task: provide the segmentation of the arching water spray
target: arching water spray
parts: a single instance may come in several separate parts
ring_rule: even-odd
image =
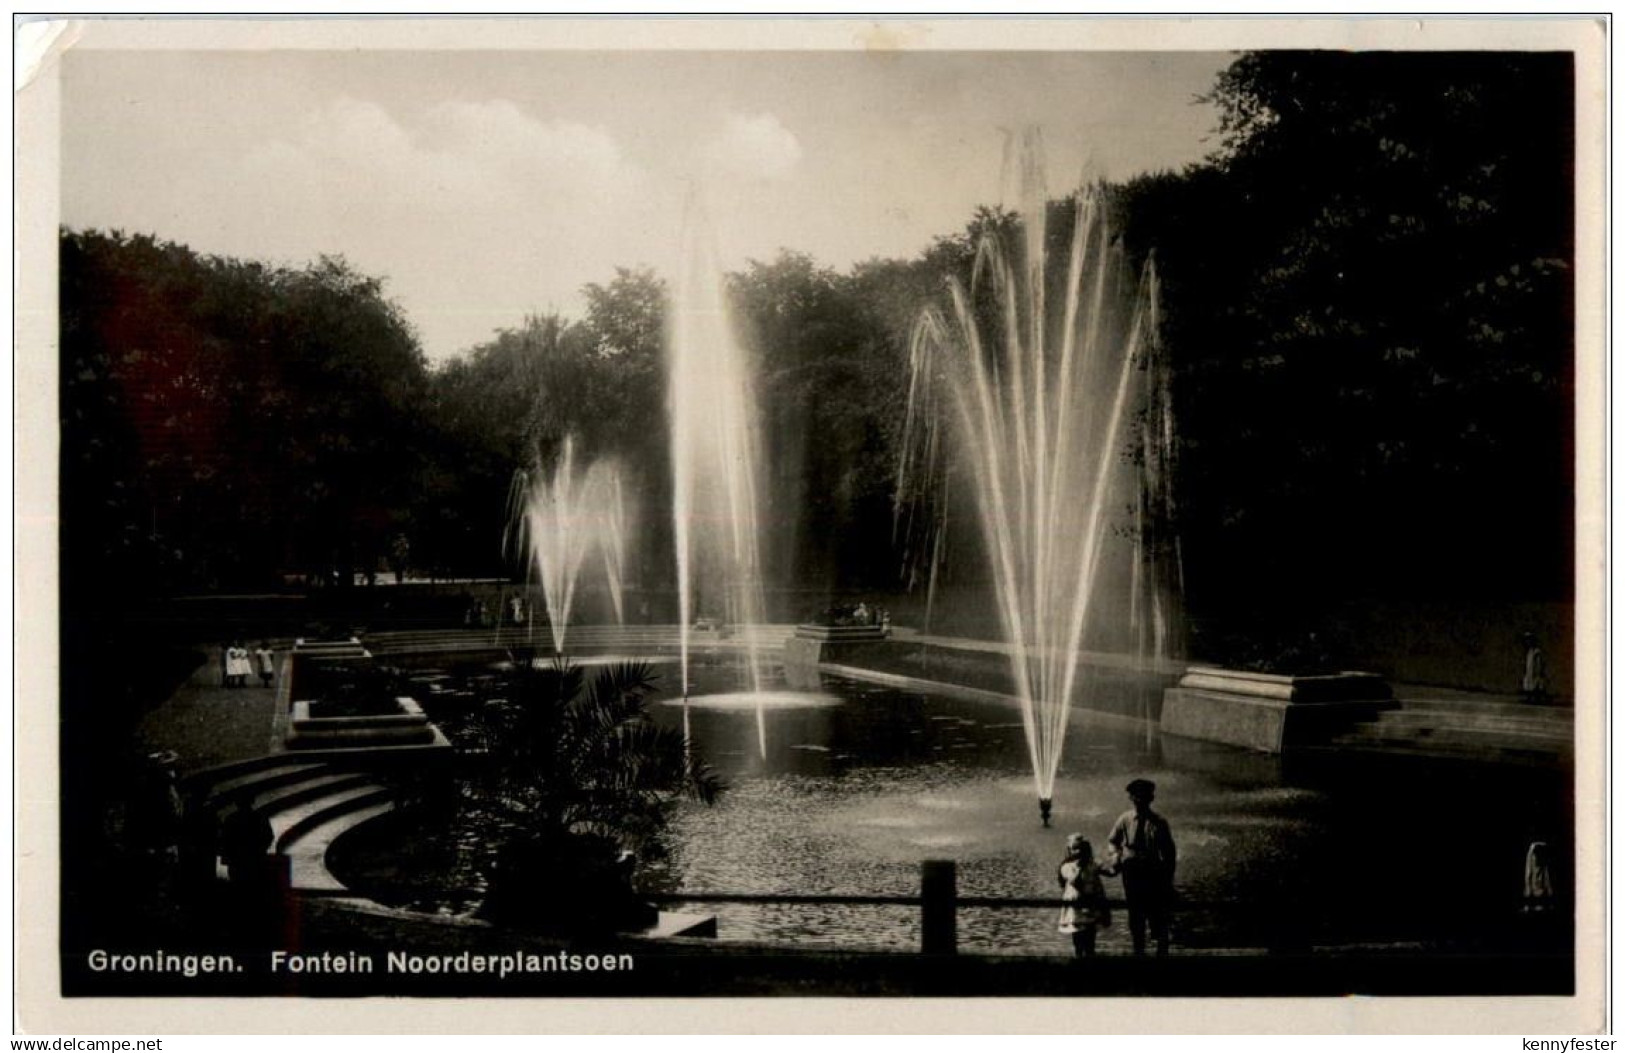
[[[909,353],[912,371],[896,512],[929,524],[942,520],[945,483],[954,468],[969,476],[1011,663],[1037,792],[1046,822],[1079,673],[1079,655],[1094,617],[1140,618],[1137,600],[1125,595],[1099,602],[1109,541],[1135,532],[1123,515],[1135,507],[1137,473],[1128,454],[1146,417],[1147,368],[1158,334],[1158,288],[1150,263],[1136,280],[1109,223],[1100,188],[1086,188],[1069,197],[1055,217],[1070,228],[1059,267],[1049,261],[1050,212],[1037,133],[1027,133],[1009,170],[1019,176],[1018,218],[990,217],[978,244],[970,281],[949,280],[946,307],[928,306],[918,321]],[[1154,647],[1164,613],[1144,618],[1148,646]],[[918,553],[934,549],[941,536],[912,546]],[[951,452],[939,432],[946,425],[955,443]],[[926,513],[908,510],[924,493]],[[1144,558],[1137,543],[1128,559]]]
[[[517,474],[510,498],[511,509],[508,542],[527,557],[527,571],[542,587],[555,654],[562,654],[581,568],[591,552],[600,551],[617,620],[621,620],[623,585],[620,571],[624,557],[627,515],[619,471],[613,463],[598,461],[584,471],[576,470],[573,437],[567,437],[550,475],[543,479],[540,464],[531,474]]]

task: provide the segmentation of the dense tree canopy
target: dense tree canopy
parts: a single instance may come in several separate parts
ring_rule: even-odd
[[[1212,163],[1182,175],[1144,179],[1126,188],[1131,241],[1156,248],[1169,304],[1166,335],[1176,361],[1184,471],[1180,477],[1194,589],[1247,597],[1313,584],[1339,595],[1479,593],[1553,599],[1567,591],[1572,484],[1568,461],[1572,391],[1572,70],[1567,55],[1316,53],[1247,54],[1223,73],[1213,95],[1222,112],[1223,146]]]
[[[374,559],[411,504],[418,453],[416,421],[428,378],[416,338],[377,280],[356,274],[342,259],[325,258],[299,270],[207,256],[145,236],[66,231],[61,242],[64,586],[104,591],[267,586],[283,573],[348,569]]]
[[[1117,228],[1130,254],[1157,259],[1180,442],[1176,483],[1190,597],[1196,606],[1313,590],[1329,595],[1490,593],[1562,599],[1571,576],[1573,325],[1572,65],[1565,54],[1262,52],[1241,56],[1214,85],[1220,145],[1209,162],[1110,188]],[[380,282],[329,258],[299,269],[204,256],[145,236],[68,231],[62,236],[64,565],[70,584],[112,578],[137,591],[266,585],[288,574],[370,569],[406,540],[414,566],[461,573],[512,570],[498,548],[513,473],[548,466],[568,434],[586,456],[620,458],[640,508],[633,578],[655,587],[671,581],[664,360],[666,288],[653,272],[624,269],[585,289],[585,317],[537,316],[433,370]],[[768,559],[775,584],[831,592],[898,583],[890,526],[910,327],[949,274],[968,271],[978,234],[1015,217],[986,208],[913,259],[871,259],[842,274],[792,250],[729,277],[740,331],[757,362],[771,506]]]

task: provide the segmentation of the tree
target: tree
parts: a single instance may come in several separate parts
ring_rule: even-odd
[[[767,566],[778,568],[783,577],[776,585],[834,583],[841,538],[851,535],[856,461],[870,437],[861,402],[861,336],[838,276],[803,254],[785,251],[769,264],[752,260],[744,271],[729,276],[729,294],[742,339],[757,364],[759,412],[765,423],[762,471],[772,498],[764,522]]]
[[[377,280],[362,276],[336,258],[295,269],[198,253],[147,234],[62,230],[59,257],[61,737],[64,896],[98,895],[93,876],[107,871],[103,815],[129,791],[134,730],[145,708],[166,698],[204,659],[174,620],[152,616],[152,601],[183,592],[280,588],[284,571],[349,567],[368,558],[393,524],[407,520],[415,475],[423,364],[414,335]]]
[[[1212,96],[1221,112],[1221,147],[1209,163],[1180,174],[1141,179],[1122,189],[1135,251],[1154,246],[1165,283],[1166,343],[1175,359],[1191,590],[1199,603],[1230,594],[1264,607],[1278,597],[1495,593],[1533,598],[1563,596],[1570,580],[1572,347],[1572,64],[1561,54],[1269,52],[1244,55],[1221,76]]]
[[[500,544],[505,529],[509,489],[516,472],[532,470],[538,460],[553,453],[576,422],[583,405],[585,363],[591,358],[591,338],[580,325],[552,314],[528,317],[519,329],[507,330],[437,370],[430,380],[429,419],[433,451],[423,487],[424,558],[446,570],[488,574],[504,569]]]
[[[376,551],[389,523],[404,519],[417,467],[416,435],[426,370],[414,335],[378,279],[360,275],[335,256],[297,270],[210,256],[150,236],[64,231],[61,258],[64,561],[71,595],[83,579],[90,595],[138,597],[170,589],[274,585],[283,570],[348,567]]]
[[[941,292],[947,270],[971,258],[965,238],[944,238],[918,260],[871,260],[841,276],[804,254],[785,251],[770,263],[754,261],[730,278],[730,292],[746,343],[756,351],[762,373],[762,417],[769,422],[767,461],[776,508],[786,509],[776,524],[777,553],[772,562],[783,568],[786,581],[827,592],[893,587],[898,567],[889,542],[898,449],[906,401],[909,335],[923,305]]]
[[[665,286],[651,271],[620,268],[610,283],[586,285],[587,317],[574,321],[557,314],[528,317],[521,327],[505,330],[442,367],[430,379],[429,417],[433,454],[424,483],[423,520],[432,525],[423,557],[448,568],[491,574],[504,567],[501,551],[511,484],[517,472],[552,471],[566,438],[573,438],[580,461],[613,456],[621,462],[629,493],[641,515],[642,549],[635,554],[629,580],[645,584],[662,580],[670,554],[668,476],[664,394]]]

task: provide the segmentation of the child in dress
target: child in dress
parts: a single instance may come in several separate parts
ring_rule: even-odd
[[[275,675],[275,656],[268,642],[262,641],[254,654],[254,663],[265,688],[270,688]]]
[[[1109,926],[1111,922],[1109,907],[1101,877],[1112,872],[1094,861],[1091,844],[1080,834],[1068,835],[1066,846],[1067,855],[1058,868],[1057,877],[1062,890],[1062,907],[1058,931],[1071,936],[1075,957],[1081,958],[1094,956],[1097,927]]]
[[[227,678],[228,686],[235,687],[245,687],[252,670],[247,649],[238,641],[233,641],[227,652]]]

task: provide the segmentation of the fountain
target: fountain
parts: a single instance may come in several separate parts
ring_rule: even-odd
[[[609,593],[617,622],[622,621],[624,608],[622,570],[627,532],[625,503],[619,470],[612,462],[598,461],[580,473],[576,470],[573,437],[566,437],[551,476],[542,481],[540,464],[533,474],[517,473],[510,498],[510,527],[504,546],[526,557],[527,575],[541,582],[555,654],[562,654],[575,597],[576,585],[583,564],[595,549],[601,556]]]
[[[692,629],[699,615],[721,615],[724,627],[761,624],[764,610],[759,561],[759,444],[749,362],[730,322],[723,275],[697,204],[691,199],[685,223],[684,253],[671,310],[668,362],[674,528],[678,577],[682,695],[687,700]],[[755,697],[759,748],[766,755],[765,725],[761,710],[761,673],[752,635],[744,634],[751,692]],[[723,610],[701,610],[701,602]]]
[[[1037,133],[1028,132],[1015,156],[1021,208],[1014,223],[994,217],[978,243],[971,281],[949,280],[947,310],[932,305],[921,313],[910,348],[911,374],[898,488],[898,527],[918,552],[932,552],[928,574],[933,592],[947,505],[944,493],[955,470],[968,470],[1011,663],[1042,818],[1047,826],[1072,702],[1079,687],[1079,657],[1102,615],[1128,619],[1133,661],[1143,668],[1166,656],[1173,646],[1168,539],[1152,529],[1168,513],[1167,468],[1172,434],[1157,348],[1159,286],[1151,263],[1134,281],[1120,240],[1114,237],[1100,187],[1073,193],[1056,215],[1071,226],[1062,268],[1049,267],[1050,212]],[[1119,579],[1128,595],[1101,603],[1104,584]],[[1006,245],[1000,227],[1020,235],[1019,245]]]

